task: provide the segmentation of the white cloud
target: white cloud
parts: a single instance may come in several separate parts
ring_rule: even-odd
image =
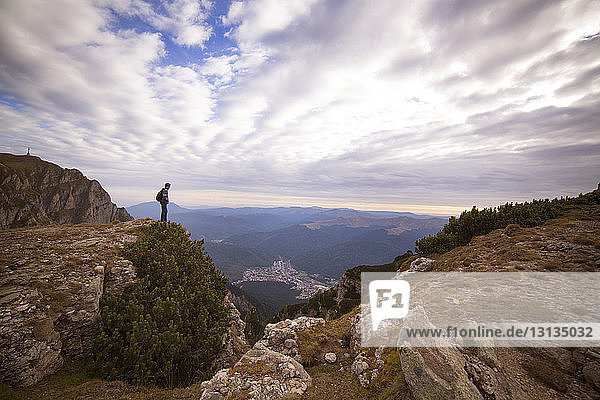
[[[212,27],[206,23],[207,12],[212,8],[212,3],[207,1],[189,0],[173,0],[163,4],[164,12],[160,12],[153,8],[151,4],[142,0],[98,0],[98,4],[116,11],[118,14],[127,15],[131,17],[138,17],[155,28],[166,33],[170,34],[174,42],[180,45],[187,46],[203,46],[212,34]]]
[[[309,13],[313,4],[319,0],[291,0],[283,2],[276,0],[257,0],[245,2],[235,1],[231,5],[228,13],[222,20],[226,26],[238,24],[235,29],[233,35],[238,41],[242,45],[249,43],[255,44],[269,34],[282,31],[287,28],[298,19],[302,17],[306,17]]]
[[[142,0],[62,1],[26,6],[18,2],[0,2],[0,90],[27,106],[21,109],[0,103],[6,151],[34,141],[54,160],[90,171],[110,188],[130,184],[142,191],[168,179],[180,190],[239,193],[240,204],[254,192],[288,198],[345,199],[351,202],[469,205],[479,200],[488,203],[583,191],[596,185],[600,143],[600,121],[595,117],[600,101],[598,35],[599,6],[587,1],[542,2],[536,1],[511,2],[385,1],[234,1],[221,21],[238,48],[221,50],[205,47],[219,29],[207,25],[214,3],[179,0],[156,7]],[[205,48],[204,58],[168,66],[166,37],[185,48]],[[161,33],[119,29],[120,17],[140,18]],[[126,201],[143,201],[133,189]]]

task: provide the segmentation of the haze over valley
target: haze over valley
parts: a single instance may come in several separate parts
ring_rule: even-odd
[[[364,211],[349,209],[310,207],[256,207],[188,209],[171,203],[169,214],[170,220],[181,223],[188,229],[194,239],[205,238],[205,248],[217,266],[233,282],[255,296],[264,299],[267,292],[275,291],[281,294],[275,304],[282,305],[296,302],[332,285],[347,269],[359,265],[370,265],[387,263],[408,250],[414,250],[415,240],[428,235],[437,233],[446,222],[446,218],[402,212]],[[134,218],[156,217],[160,210],[157,202],[147,202],[126,208]],[[280,260],[290,268],[272,269]]]

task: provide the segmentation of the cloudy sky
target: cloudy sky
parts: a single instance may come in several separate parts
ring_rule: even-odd
[[[0,0],[0,151],[21,154],[30,146],[33,154],[98,179],[120,206],[151,200],[165,181],[172,182],[172,200],[183,205],[319,205],[451,214],[468,207],[591,191],[600,180],[600,1],[478,1],[252,0],[247,1],[195,0],[155,1],[131,0]]]

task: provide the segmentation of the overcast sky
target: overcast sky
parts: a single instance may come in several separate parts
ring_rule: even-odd
[[[151,200],[165,181],[172,182],[171,199],[182,205],[317,205],[452,214],[464,208],[590,191],[600,182],[600,1],[469,1],[261,0],[240,2],[179,0],[168,2],[133,0],[0,0],[0,151],[22,154],[31,146],[32,153],[62,166],[80,169],[88,177],[98,179],[120,206]]]

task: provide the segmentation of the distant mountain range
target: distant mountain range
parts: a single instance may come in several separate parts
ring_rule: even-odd
[[[260,207],[188,209],[171,202],[169,206],[169,220],[184,224],[195,239],[205,238],[205,247],[215,263],[231,280],[238,280],[246,267],[270,265],[278,256],[291,260],[295,268],[312,273],[319,273],[335,278],[340,277],[346,269],[362,264],[373,264],[389,262],[407,250],[413,250],[415,239],[438,232],[448,219],[405,212],[365,211],[343,208],[299,207],[282,207],[264,208]],[[147,202],[126,208],[136,218],[146,217],[157,218],[160,213],[158,202]]]

